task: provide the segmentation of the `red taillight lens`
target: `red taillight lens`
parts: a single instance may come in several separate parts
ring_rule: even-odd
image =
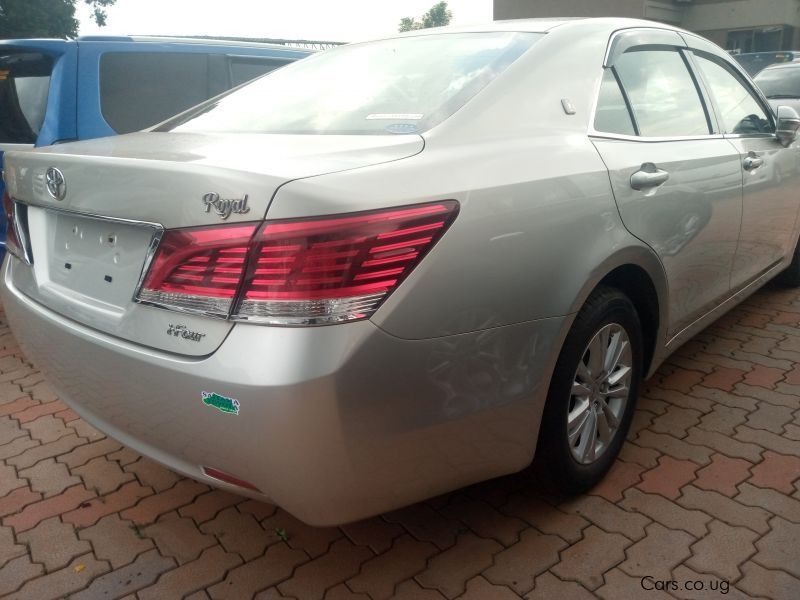
[[[168,308],[198,312],[227,317],[244,273],[249,245],[258,225],[253,223],[171,230],[164,233],[138,295],[138,300]]]
[[[268,324],[290,325],[327,324],[368,317],[414,268],[443,234],[457,214],[458,203],[453,200],[404,208],[367,212],[343,216],[266,222],[256,231],[258,224],[230,225],[167,231],[163,238],[137,298],[141,301],[161,306]]]
[[[14,202],[6,190],[3,195],[3,209],[5,214],[6,226],[6,239],[5,243],[8,251],[19,258],[24,259],[17,233],[15,222],[16,218],[15,213],[16,207]]]

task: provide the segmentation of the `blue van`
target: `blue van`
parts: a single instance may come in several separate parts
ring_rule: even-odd
[[[24,39],[0,41],[0,170],[4,151],[51,145],[57,143],[128,133],[149,127],[227,90],[288,63],[306,57],[312,50],[273,44],[149,37],[81,37],[75,40]],[[5,219],[0,219],[0,240],[5,240]],[[0,246],[1,260],[6,248]],[[4,187],[0,179],[0,197]]]

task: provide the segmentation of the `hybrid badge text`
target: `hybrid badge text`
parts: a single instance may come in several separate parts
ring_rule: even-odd
[[[220,198],[219,193],[211,192],[203,195],[203,201],[205,204],[205,212],[209,212],[213,208],[215,213],[224,220],[228,218],[231,214],[247,214],[250,210],[248,203],[248,195],[246,194],[240,199],[226,199]]]

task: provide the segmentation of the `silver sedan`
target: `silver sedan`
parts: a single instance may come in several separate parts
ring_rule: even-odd
[[[554,480],[567,492],[584,491],[602,479],[620,449],[631,421],[640,382],[682,343],[778,274],[789,284],[800,284],[798,114],[789,107],[772,108],[749,78],[724,51],[695,34],[650,22],[617,19],[498,22],[481,28],[428,30],[338,48],[290,65],[142,133],[6,155],[8,255],[2,269],[2,300],[15,336],[65,401],[87,421],[143,454],[198,480],[277,503],[307,522],[326,525],[350,521],[527,467],[536,453],[550,466]]]

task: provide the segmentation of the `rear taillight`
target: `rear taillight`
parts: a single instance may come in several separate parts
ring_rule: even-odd
[[[459,206],[455,200],[409,207],[329,217],[266,222],[262,225],[252,223],[166,231],[136,299],[163,307],[267,324],[286,325],[327,324],[369,317],[414,268],[442,235],[455,217]]]

